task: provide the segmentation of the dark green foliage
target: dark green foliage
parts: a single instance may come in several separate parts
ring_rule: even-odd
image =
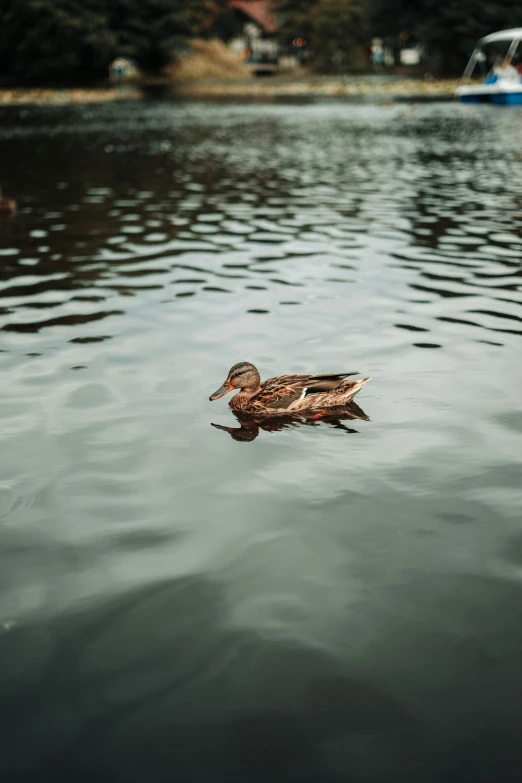
[[[360,65],[362,48],[367,39],[368,33],[366,6],[365,0],[291,0],[273,0],[283,35],[289,44],[294,38],[306,38],[307,48],[313,59],[313,63],[319,71],[340,71]]]
[[[111,28],[116,32],[119,47],[118,54],[136,59],[141,68],[147,71],[156,71],[171,61],[175,52],[187,38],[194,34],[197,25],[201,20],[201,14],[203,3],[192,0],[109,0]]]
[[[82,75],[95,76],[103,72],[115,48],[115,38],[108,25],[107,4],[104,0],[51,0],[0,0],[0,72],[16,79],[39,81],[43,78],[52,79],[72,79]]]
[[[236,34],[233,15],[226,13],[226,0],[0,0],[0,79],[12,82],[69,82],[90,81],[105,77],[109,63],[117,54],[135,59],[142,70],[154,72],[169,62],[186,39],[201,33],[203,21],[214,16],[222,29],[213,31],[226,39]],[[360,66],[362,49],[374,35],[398,41],[407,39],[422,43],[432,62],[437,63],[442,72],[459,72],[477,38],[500,29],[522,25],[522,3],[518,0],[271,0],[280,23],[282,38],[290,46],[295,37],[307,39],[306,52],[311,54],[316,68],[326,71],[344,71]]]
[[[340,61],[342,54],[349,63],[351,52],[363,41],[368,42],[373,35],[394,40],[399,44],[399,36],[403,33],[403,39],[423,44],[431,60],[445,73],[459,73],[478,38],[492,32],[511,27],[522,26],[522,3],[518,0],[272,0],[280,16],[284,34],[289,41],[298,36],[306,37],[314,52],[316,65],[323,68]]]
[[[106,75],[109,62],[117,55],[133,58],[145,71],[156,71],[171,60],[181,42],[199,29],[210,0],[0,0],[0,76],[11,81],[30,82],[58,81],[67,82],[92,80]]]
[[[459,73],[478,38],[499,30],[518,26],[522,26],[522,4],[517,0],[492,1],[488,0],[369,0],[368,8],[371,18],[371,28],[375,35],[386,37],[407,33],[425,45],[429,54],[437,58],[442,72],[449,73]]]
[[[224,10],[217,14],[215,19],[209,28],[208,32],[212,37],[216,37],[223,41],[227,42],[241,35],[243,31],[244,24],[234,11]]]

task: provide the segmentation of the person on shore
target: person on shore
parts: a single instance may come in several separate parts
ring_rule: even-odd
[[[16,212],[16,203],[14,200],[5,198],[2,194],[2,190],[0,186],[0,215],[5,216],[13,216]]]

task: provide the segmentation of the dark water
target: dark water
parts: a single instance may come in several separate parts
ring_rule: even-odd
[[[19,201],[18,219],[0,224],[0,433],[0,680],[2,716],[0,771],[3,781],[169,781],[215,783],[400,783],[520,780],[522,715],[522,539],[521,506],[522,197],[521,112],[447,105],[424,106],[139,104],[115,106],[2,110],[0,136],[3,190]],[[233,362],[252,360],[266,377],[287,372],[359,371],[374,378],[356,399],[370,420],[283,429],[240,442],[210,425],[238,426],[224,401],[207,402]]]

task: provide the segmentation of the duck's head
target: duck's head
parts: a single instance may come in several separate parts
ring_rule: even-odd
[[[258,389],[260,385],[260,376],[258,371],[255,366],[248,362],[241,362],[236,364],[231,368],[225,381],[219,389],[210,396],[210,401],[215,400],[236,389],[254,391]]]

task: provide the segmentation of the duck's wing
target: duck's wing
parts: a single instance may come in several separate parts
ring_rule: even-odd
[[[359,374],[358,371],[338,374],[306,375],[291,375],[275,377],[264,382],[259,390],[251,399],[252,407],[286,409],[294,402],[315,393],[332,391],[338,387],[346,377]]]

